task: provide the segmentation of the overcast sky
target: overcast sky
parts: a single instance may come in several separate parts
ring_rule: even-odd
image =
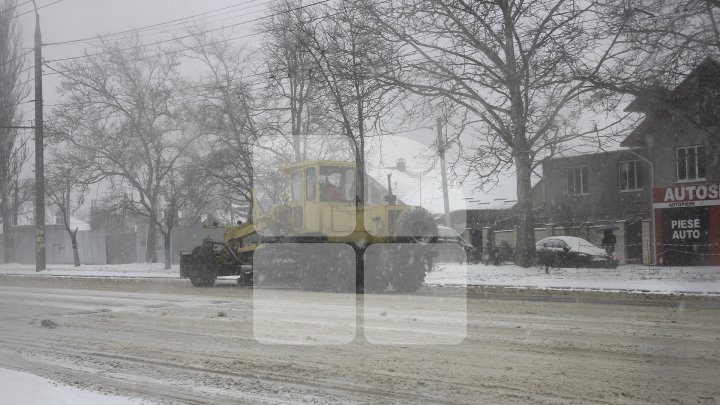
[[[82,55],[85,48],[92,49],[92,41],[68,44],[57,43],[116,33],[166,23],[161,26],[141,31],[140,38],[146,44],[179,36],[186,23],[202,24],[209,29],[225,27],[226,32],[235,36],[257,31],[257,23],[251,21],[267,14],[268,0],[59,0],[36,0],[39,7],[47,6],[39,10],[42,33],[44,59],[52,66],[58,66],[55,60]],[[474,192],[466,185],[464,195],[485,201],[503,197],[509,200],[515,199],[514,177],[506,176],[504,181],[494,190],[488,193]],[[19,13],[30,12],[19,18],[23,28],[25,46],[30,50],[33,45],[33,37],[35,25],[32,2],[18,7]],[[55,89],[59,82],[57,75],[45,75],[43,81],[46,112],[58,101]],[[386,163],[394,162],[398,156],[404,156],[412,162],[412,155],[428,153],[424,150],[411,151],[405,148],[396,151],[390,146],[384,149],[388,156],[384,159]],[[422,138],[434,140],[434,130],[421,130],[416,135],[413,131],[402,135],[411,138]],[[252,45],[259,42],[260,36],[253,36],[239,40]],[[32,117],[33,103],[23,105],[27,117]],[[180,19],[186,19],[178,22],[169,23]],[[45,74],[52,72],[45,68]],[[26,0],[18,0],[19,5]]]
[[[59,64],[55,60],[82,55],[84,49],[92,49],[95,44],[91,41],[66,44],[59,43],[142,28],[190,17],[192,18],[140,31],[140,38],[146,44],[182,35],[182,31],[187,24],[206,24],[209,29],[227,27],[226,31],[240,34],[252,32],[256,22],[245,22],[265,15],[269,0],[67,0],[36,0],[39,7],[48,6],[39,10],[41,24],[43,47],[43,58],[54,67]],[[23,28],[25,47],[32,48],[35,26],[34,12],[19,17]],[[55,90],[57,83],[57,76],[47,75],[44,79],[45,104],[52,104],[57,101]],[[32,2],[18,7],[19,12],[33,11]],[[258,36],[242,40],[250,42],[258,40]],[[52,72],[45,68],[45,74]],[[19,5],[26,0],[18,0]]]

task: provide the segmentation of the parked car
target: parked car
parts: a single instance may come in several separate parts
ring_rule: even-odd
[[[615,268],[619,265],[617,259],[613,256],[607,254],[604,250],[581,238],[568,236],[555,236],[542,239],[536,243],[536,247],[538,263],[544,267],[547,273],[550,267],[596,267]]]
[[[438,226],[438,237],[437,242],[440,243],[455,244],[462,248],[465,253],[465,257],[469,263],[474,263],[478,261],[480,254],[479,250],[471,244],[453,229],[445,226]],[[461,262],[464,261],[462,255],[458,254],[453,257],[444,257],[441,254],[438,260],[440,261],[444,260],[457,261]]]

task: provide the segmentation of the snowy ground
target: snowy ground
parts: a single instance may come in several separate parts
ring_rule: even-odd
[[[613,291],[625,291],[655,293],[707,294],[716,295],[720,294],[720,266],[691,267],[670,267],[631,265],[620,266],[616,269],[586,268],[570,268],[552,269],[548,275],[543,269],[536,267],[524,268],[512,265],[495,266],[477,265],[438,264],[435,270],[426,277],[426,283],[437,285],[463,285],[466,279],[468,285],[495,286],[526,288],[588,290]]]
[[[0,403],[18,405],[42,405],[46,404],[65,405],[93,405],[97,404],[110,405],[136,405],[149,403],[134,399],[117,396],[105,395],[58,383],[32,374],[0,368],[0,388]]]
[[[470,266],[469,277],[460,265],[443,265],[427,276],[430,283],[506,285],[511,288],[489,288],[467,300],[462,287],[430,287],[416,295],[386,294],[356,295],[237,287],[228,279],[215,288],[196,288],[161,266],[137,264],[124,266],[87,266],[76,270],[66,266],[52,266],[38,277],[32,266],[0,266],[0,404],[134,404],[144,400],[160,404],[192,403],[335,404],[501,403],[506,404],[610,403],[720,403],[720,294],[718,268],[667,268],[625,267],[618,270],[555,269],[548,276],[540,269],[524,269],[511,266]],[[715,291],[708,295],[606,293],[602,288],[633,289],[638,285],[662,291]],[[594,289],[590,292],[531,289],[527,287]],[[348,336],[341,344],[324,344]],[[269,345],[271,338],[285,343]]]
[[[469,286],[495,286],[525,288],[620,291],[630,291],[656,293],[672,293],[720,295],[720,266],[699,267],[668,267],[633,265],[625,265],[615,269],[577,269],[573,268],[553,269],[547,275],[542,269],[535,267],[523,268],[512,265],[492,266],[482,265],[438,264],[433,272],[427,275],[426,281],[428,285]],[[70,265],[49,265],[46,271],[36,273],[33,265],[8,264],[0,265],[0,275],[32,275],[78,277],[153,278],[178,278],[179,270],[177,264],[167,271],[162,263],[150,264],[137,263],[120,265],[85,265],[75,268]]]
[[[130,278],[179,278],[179,265],[174,265],[172,269],[166,270],[163,263],[133,263],[131,264],[109,265],[82,265],[78,268],[71,265],[47,265],[47,270],[37,273],[34,265],[8,264],[0,264],[0,275],[26,275],[59,276],[88,277],[107,277]]]

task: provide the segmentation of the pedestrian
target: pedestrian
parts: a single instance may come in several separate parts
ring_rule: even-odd
[[[604,230],[604,236],[601,242],[602,247],[604,248],[609,257],[614,254],[616,242],[616,237],[613,233],[612,229]]]
[[[492,227],[487,230],[487,263],[491,263],[497,265],[497,261],[495,247],[495,233]]]

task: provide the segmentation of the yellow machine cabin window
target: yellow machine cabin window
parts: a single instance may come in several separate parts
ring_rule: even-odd
[[[315,201],[316,197],[316,185],[317,181],[316,177],[316,171],[315,167],[309,167],[311,168],[306,168],[305,172],[306,178],[306,201]]]
[[[322,166],[320,169],[320,175],[317,182],[320,186],[320,200],[325,202],[332,201],[340,201],[347,202],[354,201],[354,169],[345,167],[329,166]]]
[[[292,174],[292,200],[298,202],[303,201],[303,185],[302,172],[296,172]]]

